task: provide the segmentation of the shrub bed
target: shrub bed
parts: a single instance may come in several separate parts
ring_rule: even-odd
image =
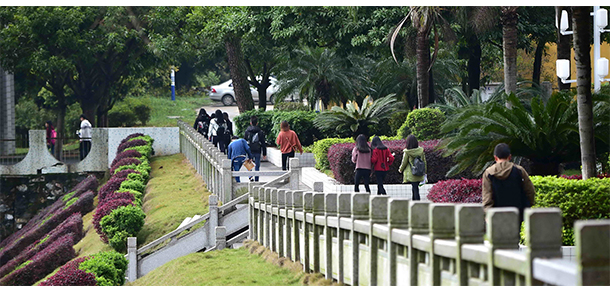
[[[406,123],[413,135],[416,136],[418,140],[422,141],[427,140],[440,139],[442,136],[440,132],[441,125],[445,120],[445,115],[439,109],[433,108],[424,108],[420,109],[416,109],[410,112],[407,116]]]
[[[90,258],[89,256],[79,257],[81,258],[74,259],[61,267],[59,271],[48,279],[40,283],[39,286],[95,286],[97,282],[93,273],[89,273],[83,270],[79,270],[79,265],[86,260]]]
[[[315,140],[323,138],[319,129],[314,126],[313,121],[318,114],[312,111],[291,111],[287,112],[275,111],[272,120],[273,127],[271,132],[267,135],[267,139],[274,143],[280,131],[280,125],[282,121],[286,121],[290,124],[290,129],[296,132],[302,145],[305,146],[312,145]]]
[[[116,164],[121,160],[125,158],[133,158],[138,159],[142,157],[142,154],[139,152],[135,150],[128,150],[118,154],[113,161],[111,165],[111,168],[115,167]]]
[[[123,143],[120,144],[117,149],[117,155],[129,148],[135,147],[138,146],[143,146],[148,145],[148,142],[144,140],[140,139],[136,139],[136,140],[127,141]]]
[[[124,158],[119,161],[111,167],[110,173],[115,173],[116,169],[117,169],[122,166],[130,165],[134,165],[136,166],[142,163],[142,161],[136,158],[131,157],[128,157]],[[127,150],[130,151],[134,151],[138,153],[140,153],[134,150]]]
[[[451,180],[440,181],[433,185],[428,194],[427,199],[436,203],[482,203],[482,179],[449,179]]]
[[[258,120],[258,125],[265,134],[268,135],[271,131],[273,126],[272,119],[275,111],[267,111],[251,110],[242,113],[234,118],[233,122],[234,122],[236,129],[236,136],[243,138],[246,130],[250,124],[250,118],[253,116],[257,116]],[[266,138],[267,144],[271,145],[275,145],[275,141],[271,141],[268,137]]]
[[[328,151],[331,146],[336,144],[349,143],[354,143],[353,138],[328,138],[322,139],[314,142],[313,147],[313,152],[316,163],[315,168],[319,170],[330,169],[330,164],[328,158]]]
[[[114,199],[116,200],[111,200],[99,203],[95,213],[93,217],[93,224],[96,231],[100,236],[102,241],[105,243],[108,243],[108,239],[102,231],[100,224],[102,218],[110,214],[114,210],[120,207],[125,206],[134,206],[133,200],[123,199]]]
[[[124,283],[124,275],[127,268],[127,261],[122,254],[114,252],[101,252],[90,256],[82,257],[73,260],[61,267],[57,273],[45,281],[39,284],[41,286],[122,286]]]

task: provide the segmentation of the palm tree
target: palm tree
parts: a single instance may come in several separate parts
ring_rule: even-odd
[[[509,94],[516,91],[517,77],[517,29],[518,17],[517,10],[518,6],[504,6],[500,8],[501,12],[501,19],[503,34],[503,44],[504,66],[504,74],[505,92]]]
[[[330,111],[324,112],[317,116],[314,121],[314,126],[323,131],[334,131],[341,136],[344,135],[350,135],[355,139],[359,134],[363,134],[369,137],[369,126],[381,124],[385,122],[402,106],[401,102],[396,101],[393,93],[387,96],[373,101],[370,97],[366,97],[360,107],[353,101],[348,102],[344,108],[333,106]]]

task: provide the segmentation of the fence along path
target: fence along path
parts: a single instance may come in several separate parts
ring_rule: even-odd
[[[440,285],[610,285],[610,220],[578,221],[575,225],[577,257],[576,263],[561,259],[562,218],[559,208],[528,209],[525,213],[526,249],[519,252],[518,213],[517,208],[493,208],[485,214],[480,204],[439,204],[378,196],[371,196],[367,193],[325,193],[282,190],[271,187],[252,186],[249,195],[250,237],[283,257],[302,263],[306,272],[320,272],[328,279],[333,279],[346,284],[364,286],[405,285],[419,286]]]

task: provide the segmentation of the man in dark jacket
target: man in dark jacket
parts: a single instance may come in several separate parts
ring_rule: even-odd
[[[247,141],[250,148],[254,157],[255,167],[255,171],[259,171],[261,162],[261,152],[264,160],[265,158],[266,160],[267,152],[265,139],[265,135],[258,125],[258,119],[255,115],[250,118],[250,125],[247,129],[244,135],[244,139]],[[254,181],[259,181],[259,177],[258,176],[254,177]],[[249,179],[252,181],[252,178]]]
[[[233,137],[233,141],[228,145],[227,150],[227,154],[228,158],[232,160],[233,171],[239,171],[244,162],[246,158],[250,159],[254,158],[250,149],[250,148],[245,140],[237,137]],[[235,177],[236,181],[240,182],[240,177]]]
[[[534,204],[535,190],[527,172],[523,167],[514,164],[510,161],[512,157],[510,153],[510,149],[508,145],[504,143],[499,143],[494,150],[494,158],[496,163],[485,170],[482,177],[482,200],[485,210],[487,210],[492,207],[515,207],[519,209],[519,222],[523,222],[523,212],[525,208],[529,208]]]

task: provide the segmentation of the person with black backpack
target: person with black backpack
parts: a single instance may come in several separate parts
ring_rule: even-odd
[[[511,155],[509,146],[504,143],[499,143],[494,150],[494,156],[495,164],[486,169],[482,176],[482,203],[486,211],[492,207],[516,207],[519,211],[519,231],[524,217],[524,209],[534,205],[535,195],[535,189],[526,170],[522,167],[511,162]]]
[[[253,155],[255,164],[255,171],[259,171],[261,162],[261,153],[264,159],[266,159],[267,153],[265,137],[265,134],[258,125],[258,120],[257,116],[252,116],[250,119],[250,126],[246,130],[243,138],[247,141]],[[255,176],[253,181],[259,181],[259,177]]]
[[[226,147],[229,141],[225,141],[226,136],[229,135],[228,126],[225,120],[221,111],[218,108],[215,112],[215,118],[211,120],[208,130],[208,134],[211,138],[212,143],[216,146],[219,147],[220,151],[226,154]]]
[[[420,200],[419,189],[419,183],[423,181],[426,170],[426,161],[423,147],[418,147],[418,142],[416,137],[410,134],[406,139],[406,149],[403,150],[403,158],[398,172],[403,173],[403,182],[411,184],[412,188],[412,200]]]
[[[207,135],[210,121],[210,118],[207,113],[205,109],[201,108],[193,126],[195,130],[207,138],[209,136]]]

